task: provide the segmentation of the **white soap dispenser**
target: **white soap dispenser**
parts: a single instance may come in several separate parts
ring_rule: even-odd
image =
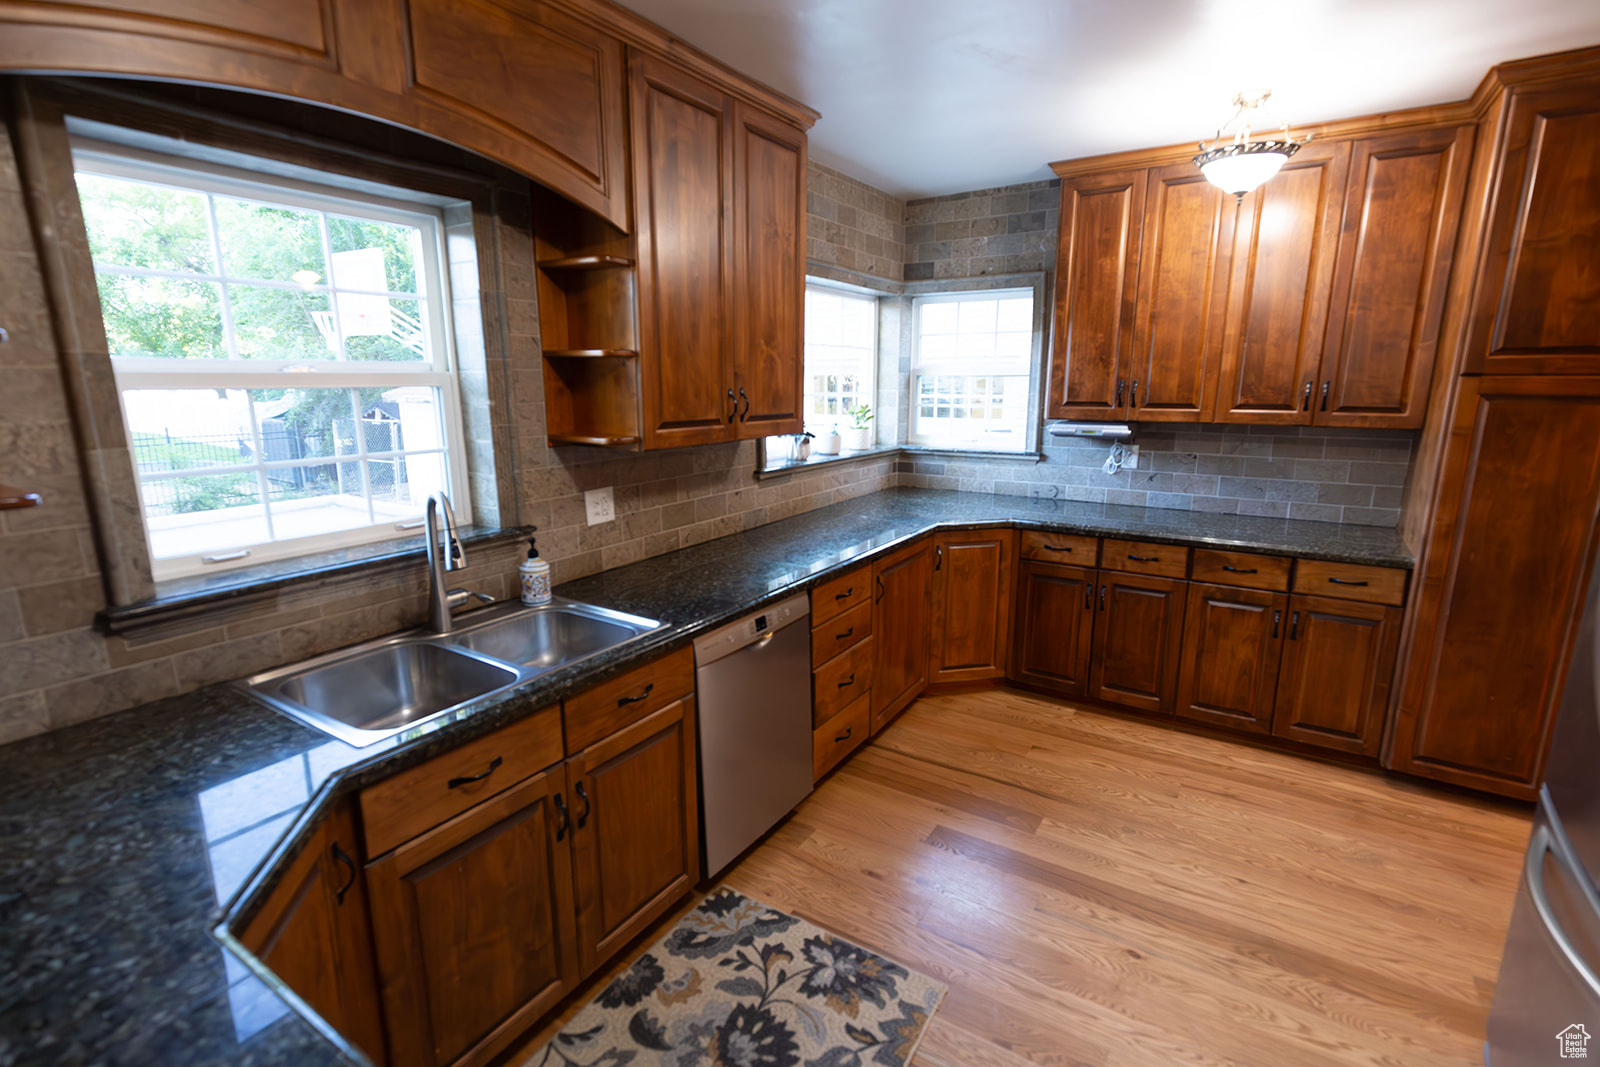
[[[549,564],[538,555],[535,538],[529,538],[529,555],[519,566],[521,590],[521,600],[523,604],[533,606],[548,604],[552,599]]]

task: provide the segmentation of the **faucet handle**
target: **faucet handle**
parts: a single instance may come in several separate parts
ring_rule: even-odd
[[[446,598],[449,608],[453,610],[464,605],[472,598],[486,604],[494,604],[494,597],[484,593],[460,588],[447,591]]]

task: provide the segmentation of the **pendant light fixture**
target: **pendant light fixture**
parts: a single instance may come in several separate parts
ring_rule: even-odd
[[[1203,142],[1198,145],[1200,152],[1192,159],[1209,182],[1239,199],[1275,175],[1308,138],[1296,141],[1289,136],[1288,125],[1284,125],[1282,138],[1251,140],[1252,125],[1266,125],[1263,106],[1271,95],[1270,91],[1250,98],[1241,93],[1234,100],[1237,109],[1233,117],[1220,129],[1209,145]]]

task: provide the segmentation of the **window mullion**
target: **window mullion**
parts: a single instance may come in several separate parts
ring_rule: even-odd
[[[225,347],[231,361],[240,359],[237,347],[229,286],[223,282],[217,282],[220,293],[220,307]],[[218,276],[225,275],[226,266],[223,260],[219,229],[216,216],[214,198],[210,192],[205,192],[207,222]]]
[[[259,421],[256,411],[255,398],[246,390],[246,397],[252,435],[252,449],[255,456],[255,467],[263,512],[266,523],[267,543],[276,541],[275,529],[270,498],[270,486],[264,465],[264,438],[260,430]]]
[[[347,361],[347,355],[334,269],[327,213],[318,211],[319,229],[325,265],[328,272],[328,282],[327,289],[336,345],[335,360],[341,362]]]

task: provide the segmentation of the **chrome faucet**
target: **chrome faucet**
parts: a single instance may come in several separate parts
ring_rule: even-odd
[[[457,536],[453,512],[447,495],[441,491],[429,497],[426,507],[425,520],[429,578],[429,627],[435,634],[451,633],[453,612],[473,598],[492,604],[493,598],[483,593],[461,589],[446,590],[445,572],[465,568],[467,559]],[[438,527],[441,509],[443,514],[443,531]]]

